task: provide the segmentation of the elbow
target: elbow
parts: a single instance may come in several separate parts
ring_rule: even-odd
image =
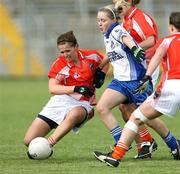
[[[54,94],[52,95],[56,94],[56,93],[55,89],[54,89],[50,87],[49,86],[49,90],[48,90],[50,94]]]
[[[153,47],[155,45],[156,41],[154,36],[151,36],[149,39],[149,48]]]
[[[49,81],[48,88],[49,93],[55,95],[59,93],[59,81],[55,79],[51,78]]]

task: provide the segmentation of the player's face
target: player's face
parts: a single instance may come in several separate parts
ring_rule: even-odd
[[[97,19],[98,25],[99,28],[102,33],[106,33],[108,29],[112,24],[112,23],[116,22],[108,17],[108,13],[107,12],[99,11],[97,15]]]
[[[76,45],[75,47],[70,45],[69,43],[64,43],[66,44],[60,45],[59,44],[58,48],[60,51],[61,56],[65,57],[67,61],[72,62],[76,62],[78,58],[78,48]]]

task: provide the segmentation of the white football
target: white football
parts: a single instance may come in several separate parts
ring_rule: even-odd
[[[52,154],[52,149],[47,139],[43,137],[38,137],[34,139],[30,142],[30,143],[28,147],[28,153],[29,153],[28,155],[33,159],[41,160],[49,158]]]

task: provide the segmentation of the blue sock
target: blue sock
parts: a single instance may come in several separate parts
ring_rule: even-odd
[[[171,150],[172,151],[173,151],[177,148],[177,144],[176,139],[169,131],[167,135],[167,136],[163,138],[164,141]]]
[[[110,132],[114,138],[117,143],[120,138],[122,131],[120,126],[116,126],[118,127],[113,128]]]

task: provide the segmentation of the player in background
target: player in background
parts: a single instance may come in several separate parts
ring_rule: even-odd
[[[57,46],[60,51],[60,56],[56,59],[52,65],[48,75],[49,79],[49,92],[53,95],[45,106],[32,123],[26,133],[24,139],[24,143],[27,147],[33,138],[39,137],[43,137],[47,135],[52,129],[56,130],[49,136],[48,140],[52,147],[54,145],[61,139],[71,130],[77,132],[82,125],[87,121],[93,117],[94,113],[93,106],[95,99],[95,87],[102,86],[99,83],[99,74],[102,81],[102,75],[106,76],[104,72],[101,71],[97,73],[97,69],[103,58],[103,56],[94,50],[83,50],[79,48],[77,41],[72,31],[70,31],[59,36],[57,40]],[[104,69],[105,73],[107,71],[107,66]]]
[[[158,32],[157,27],[153,19],[147,14],[136,6],[136,5],[140,3],[140,0],[113,0],[113,4],[114,3],[120,17],[122,17],[122,25],[130,34],[133,38],[140,46],[142,48],[145,50],[146,56],[147,65],[148,65],[150,60],[154,53],[154,45],[156,44],[158,37]],[[139,135],[140,138],[136,142],[140,141],[142,143],[137,143],[138,151],[138,155],[135,156],[135,158],[139,158],[144,157],[143,154],[146,154],[149,149],[154,148],[153,152],[157,146],[156,142],[154,140],[146,127],[145,126],[141,128],[141,131]],[[119,108],[125,121],[127,121],[131,114],[136,108],[137,107],[133,104],[120,104]],[[153,89],[154,88],[155,89],[156,84],[158,80],[159,74],[159,67],[157,67],[152,76]]]
[[[104,162],[110,166],[117,167],[125,154],[128,148],[131,144],[135,137],[138,131],[141,124],[146,123],[150,120],[156,119],[164,114],[171,117],[174,117],[180,109],[180,58],[179,60],[180,54],[179,50],[180,48],[180,12],[174,12],[170,14],[169,21],[169,27],[170,35],[165,37],[161,40],[161,44],[160,44],[150,62],[147,70],[143,80],[140,87],[137,88],[137,92],[140,92],[142,88],[146,88],[146,86],[149,82],[149,78],[153,73],[159,64],[162,63],[163,70],[161,76],[160,81],[157,87],[155,92],[133,112],[129,120],[125,125],[120,139],[115,147],[113,152],[106,154],[106,157],[104,157]],[[175,160],[180,160],[180,140],[173,138],[174,143],[171,144],[171,152]],[[168,132],[160,129],[160,134],[166,136]]]

